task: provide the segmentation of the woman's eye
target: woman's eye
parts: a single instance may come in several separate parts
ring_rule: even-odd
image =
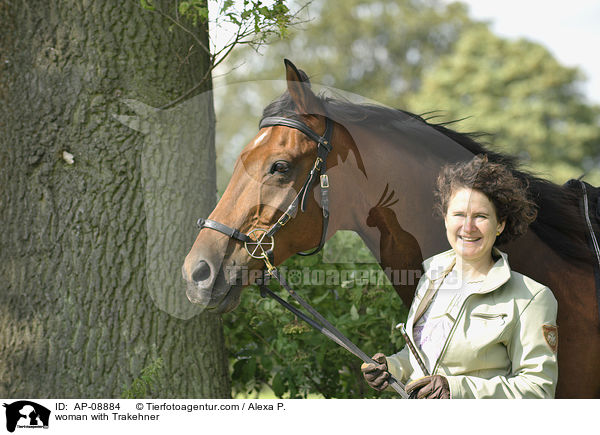
[[[273,174],[276,172],[281,173],[285,173],[289,171],[289,165],[287,162],[283,161],[278,161],[274,163],[273,164],[271,168],[270,173]]]

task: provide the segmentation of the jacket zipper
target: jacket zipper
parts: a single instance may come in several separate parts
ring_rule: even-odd
[[[433,375],[437,374],[437,371],[442,358],[448,346],[461,317],[462,314],[465,309],[467,300],[474,294],[470,294],[465,298],[454,323],[451,329],[444,345],[437,359],[431,374]]]

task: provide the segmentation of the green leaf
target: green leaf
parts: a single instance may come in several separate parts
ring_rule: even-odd
[[[283,377],[279,371],[275,376],[272,383],[272,388],[274,392],[277,397],[282,398],[285,393],[285,389],[286,390],[284,381]]]
[[[206,7],[200,7],[202,8],[197,8],[197,12],[199,17],[204,21],[208,20],[209,16],[209,9]]]
[[[179,9],[178,9],[180,14],[185,16],[190,7],[191,6],[189,2],[181,2],[179,5]]]
[[[354,304],[351,306],[350,313],[351,319],[356,321],[357,320],[359,319],[359,314],[357,309],[355,305]]]
[[[245,365],[243,371],[243,378],[247,381],[253,379],[255,374],[257,365],[256,360],[255,358],[250,358]]]
[[[313,305],[318,305],[330,296],[330,292],[327,291],[322,294],[322,295],[318,297],[313,300]]]
[[[140,0],[140,1],[142,8],[146,9],[147,10],[154,11],[155,9],[155,7],[152,2],[154,1],[152,0]]]
[[[233,6],[234,2],[233,0],[225,0],[221,9],[220,14],[224,14]]]

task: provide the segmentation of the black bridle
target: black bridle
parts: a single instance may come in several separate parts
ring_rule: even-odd
[[[251,257],[268,260],[266,252],[274,250],[274,235],[290,220],[296,216],[298,208],[304,213],[308,195],[318,173],[320,177],[321,203],[323,219],[321,236],[318,246],[309,252],[299,252],[298,254],[303,256],[314,255],[322,249],[325,243],[329,219],[329,183],[326,164],[327,156],[332,149],[331,140],[333,129],[333,122],[327,117],[325,131],[322,137],[301,121],[282,117],[266,117],[259,123],[259,129],[274,126],[284,126],[297,129],[305,134],[311,139],[317,143],[317,156],[312,168],[306,180],[296,196],[286,210],[275,223],[269,229],[255,228],[247,234],[216,221],[202,218],[198,219],[197,224],[200,229],[207,228],[220,232],[234,239],[244,242],[246,250]]]
[[[303,299],[291,288],[273,265],[274,235],[290,220],[296,216],[298,208],[303,212],[305,211],[307,195],[318,174],[320,175],[321,204],[323,216],[322,232],[318,246],[309,252],[301,252],[297,254],[306,256],[315,254],[323,248],[326,239],[329,217],[329,181],[326,172],[326,160],[329,153],[332,149],[331,138],[333,130],[333,122],[327,117],[325,131],[322,137],[301,121],[282,117],[266,117],[259,123],[259,129],[274,126],[284,126],[296,129],[302,132],[317,143],[317,157],[311,170],[305,182],[292,202],[278,220],[268,229],[256,228],[245,234],[238,230],[213,220],[201,218],[196,222],[200,229],[207,228],[220,232],[236,240],[243,242],[246,250],[251,257],[264,260],[267,268],[264,278],[259,285],[262,297],[269,296],[323,334],[361,359],[368,364],[379,365],[346,337],[329,322],[315,309]],[[274,277],[299,304],[310,313],[310,316],[291,305],[269,289],[266,285],[269,276]],[[390,374],[388,380],[390,386],[400,394],[402,398],[410,398],[405,390],[405,386]]]

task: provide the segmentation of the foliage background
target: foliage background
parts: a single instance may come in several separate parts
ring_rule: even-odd
[[[491,149],[518,155],[525,167],[557,183],[586,174],[584,180],[600,186],[600,107],[587,102],[577,89],[582,77],[578,69],[562,66],[542,45],[525,40],[509,40],[494,35],[487,24],[470,19],[467,7],[459,2],[447,5],[438,0],[315,0],[304,8],[304,24],[290,29],[287,39],[273,42],[257,51],[248,48],[232,53],[215,80],[217,118],[218,184],[220,193],[224,190],[238,153],[255,134],[263,106],[285,90],[282,58],[289,58],[308,73],[312,82],[362,96],[382,104],[436,117],[436,123],[464,119],[451,127],[463,132],[484,132],[482,141]],[[378,394],[367,388],[359,371],[360,361],[296,320],[272,301],[261,299],[256,288],[245,289],[240,308],[224,316],[235,393],[239,396],[251,395],[271,389],[277,397],[394,397],[391,393]],[[350,280],[339,286],[295,285],[296,289],[367,353],[395,353],[404,344],[393,326],[405,319],[407,311],[389,284],[365,285]],[[360,240],[353,233],[339,233],[327,245],[328,252],[353,252],[353,262],[323,261],[322,254],[312,258],[293,257],[283,265],[289,269],[302,270],[306,267],[352,271],[358,276],[361,272],[380,269]]]

